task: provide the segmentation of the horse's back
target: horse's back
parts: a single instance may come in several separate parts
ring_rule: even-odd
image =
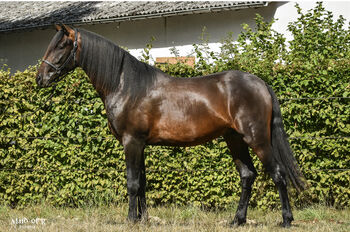
[[[151,112],[148,113],[149,131],[149,143],[154,144],[177,145],[196,145],[210,140],[221,135],[232,128],[238,131],[241,129],[239,123],[244,123],[243,117],[250,118],[260,114],[265,114],[269,109],[264,109],[266,102],[268,92],[263,81],[253,75],[238,71],[228,71],[202,77],[188,78],[171,78],[160,87],[155,89],[150,95],[151,100],[149,102]]]

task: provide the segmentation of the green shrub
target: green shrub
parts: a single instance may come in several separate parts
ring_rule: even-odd
[[[331,13],[325,11],[320,2],[313,10],[304,14],[297,5],[300,17],[288,26],[294,37],[286,46],[284,36],[271,29],[273,22],[265,22],[261,16],[256,17],[255,29],[243,24],[243,30],[235,43],[230,35],[224,39],[220,55],[208,50],[207,41],[193,46],[199,62],[193,68],[184,64],[162,65],[161,69],[171,75],[189,77],[232,69],[237,69],[256,74],[271,85],[279,97],[285,125],[293,150],[310,187],[300,195],[290,190],[293,204],[299,206],[315,203],[322,203],[340,207],[348,207],[350,194],[349,115],[350,38],[349,29],[345,29],[343,17],[334,21]],[[127,200],[124,157],[122,148],[107,129],[107,120],[103,104],[82,70],[78,69],[54,88],[38,89],[35,83],[35,67],[30,67],[26,71],[13,74],[3,68],[0,73],[0,200],[3,205],[23,206],[42,201],[61,206],[78,206],[113,203]],[[220,138],[201,146],[182,148],[150,147],[146,148],[147,196],[149,204],[201,205],[207,207],[227,207],[239,200],[240,188],[239,177],[224,142]],[[261,174],[264,168],[253,154],[255,166],[261,172],[253,187],[251,205],[263,208],[279,207],[278,193],[267,175]],[[149,50],[152,46],[148,45],[143,58],[149,60]]]

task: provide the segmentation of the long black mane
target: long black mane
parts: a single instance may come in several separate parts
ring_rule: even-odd
[[[157,72],[161,72],[160,70],[138,60],[126,51],[107,39],[101,36],[91,32],[79,29],[81,36],[81,43],[82,47],[80,57],[81,66],[90,78],[92,83],[100,94],[105,95],[115,91],[123,94],[127,94],[130,99],[135,101],[146,94],[148,89],[153,86],[156,75]]]

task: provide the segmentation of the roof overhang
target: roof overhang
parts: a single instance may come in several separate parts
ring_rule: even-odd
[[[253,1],[249,2],[226,2],[220,2],[224,4],[218,4],[218,2],[201,2],[193,2],[194,6],[198,5],[198,7],[183,8],[178,10],[174,9],[170,10],[161,10],[153,12],[137,12],[136,14],[132,14],[128,12],[110,17],[91,17],[76,19],[73,17],[64,18],[64,17],[60,20],[55,19],[51,20],[43,20],[39,17],[35,17],[27,19],[28,23],[25,23],[22,19],[21,23],[16,23],[16,19],[7,19],[10,23],[2,28],[0,27],[0,33],[9,33],[17,31],[27,31],[41,29],[45,29],[49,28],[53,25],[58,22],[70,25],[78,26],[82,25],[106,23],[121,22],[136,20],[141,20],[175,16],[197,14],[201,14],[217,12],[239,10],[251,8],[256,8],[263,7],[268,5],[268,1]],[[1,19],[1,13],[0,15],[0,22],[6,23],[6,18]],[[166,4],[176,4],[181,2],[169,2]],[[129,4],[126,2],[122,2],[119,4]],[[103,4],[108,4],[108,2],[104,2]]]

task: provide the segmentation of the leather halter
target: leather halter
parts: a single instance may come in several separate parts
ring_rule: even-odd
[[[77,38],[78,37],[77,30],[78,29],[74,28],[75,34],[75,39],[73,45],[73,49],[71,51],[69,56],[66,60],[62,65],[58,67],[50,62],[46,60],[41,61],[47,64],[52,67],[55,71],[56,72],[52,75],[58,74],[58,76],[60,75],[62,71],[73,58],[74,64],[75,66],[76,62],[76,52],[78,47]]]

